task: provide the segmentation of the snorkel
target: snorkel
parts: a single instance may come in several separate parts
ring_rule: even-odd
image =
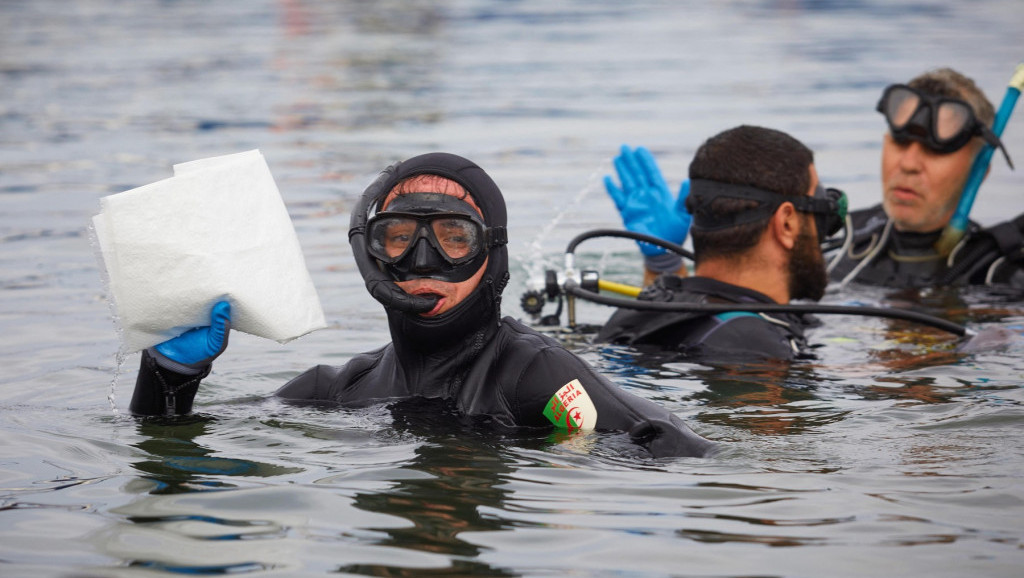
[[[961,195],[959,202],[950,221],[944,229],[936,245],[936,250],[943,256],[949,255],[965,234],[969,221],[969,215],[981,184],[988,170],[995,148],[987,142],[975,159]],[[1012,113],[1017,100],[1024,87],[1024,63],[1020,63],[1016,68],[995,118],[991,131],[997,138],[1001,136]]]
[[[349,240],[357,266],[363,278],[367,289],[371,296],[386,307],[408,313],[420,314],[431,311],[439,299],[435,296],[418,296],[407,293],[392,281],[391,277],[380,268],[368,252],[366,244],[366,225],[371,213],[384,199],[396,180],[396,173],[400,163],[395,163],[384,170],[365,190],[350,218]]]

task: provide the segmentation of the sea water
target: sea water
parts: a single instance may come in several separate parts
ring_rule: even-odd
[[[725,449],[714,458],[655,460],[636,454],[620,436],[495,436],[463,429],[432,413],[399,426],[385,409],[329,410],[287,406],[267,396],[288,379],[316,363],[338,364],[388,340],[383,311],[365,292],[347,245],[347,218],[362,189],[390,162],[437,149],[473,158],[495,178],[507,197],[513,275],[502,306],[505,314],[526,319],[519,296],[549,269],[560,270],[567,241],[587,230],[621,225],[600,182],[620,144],[645,145],[654,152],[672,188],[677,187],[697,146],[715,132],[746,122],[785,130],[813,148],[822,181],[845,190],[856,209],[878,202],[882,117],[873,109],[884,86],[946,64],[969,74],[997,104],[1021,52],[1024,9],[1017,0],[900,0],[671,2],[519,1],[88,0],[0,2],[0,359],[0,576],[144,576],[183,574],[323,575],[870,576],[1018,576],[1022,565],[1024,348],[1024,305],[1019,297],[984,291],[892,292],[853,286],[827,296],[827,302],[920,308],[1001,338],[963,354],[956,338],[932,328],[866,317],[830,316],[810,335],[818,360],[793,364],[702,365],[591,344],[585,334],[559,337],[627,390],[664,405]],[[288,206],[331,326],[285,346],[237,333],[198,395],[194,417],[143,422],[126,415],[139,357],[118,358],[118,338],[86,229],[101,197],[167,177],[173,163],[261,148]],[[997,156],[971,216],[989,225],[1023,212],[1022,177]],[[638,252],[629,241],[593,241],[580,248],[577,263],[623,283],[639,282]],[[1012,157],[1024,156],[1024,126],[1018,113],[1003,138]],[[576,310],[581,323],[600,324],[611,311],[584,302]]]

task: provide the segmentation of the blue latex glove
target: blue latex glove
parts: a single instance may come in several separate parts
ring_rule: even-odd
[[[230,317],[230,303],[221,300],[212,307],[210,318],[210,325],[193,328],[178,336],[154,346],[159,355],[157,359],[158,364],[168,369],[182,373],[192,373],[207,366],[226,349],[231,324]]]
[[[684,181],[676,198],[672,196],[652,154],[645,147],[639,147],[632,151],[628,145],[623,145],[618,156],[613,161],[622,186],[617,186],[611,176],[604,176],[605,187],[619,211],[626,230],[651,235],[676,244],[683,244],[692,220],[684,205],[689,191],[689,181]],[[641,251],[649,261],[666,253],[665,249],[646,243],[638,242]]]

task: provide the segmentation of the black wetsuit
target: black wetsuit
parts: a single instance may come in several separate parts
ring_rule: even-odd
[[[715,361],[758,358],[786,360],[811,356],[803,331],[817,322],[813,317],[796,314],[759,314],[744,312],[731,312],[712,315],[696,312],[643,311],[623,308],[616,311],[596,336],[597,341],[633,345],[653,345],[663,350],[674,350],[700,360]],[[698,303],[775,303],[770,298],[758,292],[705,277],[682,278],[671,275],[663,275],[641,293],[639,299],[652,301]]]
[[[1024,215],[984,230],[972,221],[963,239],[954,250],[950,258],[944,258],[933,248],[941,235],[941,230],[929,233],[901,232],[892,227],[881,205],[852,212],[854,242],[830,275],[833,282],[850,281],[897,288],[917,288],[956,285],[991,285],[1002,284],[1024,289]],[[861,264],[865,264],[855,275],[853,271]]]
[[[459,413],[488,420],[501,427],[555,427],[544,414],[557,390],[577,379],[594,404],[597,415],[596,429],[628,432],[631,438],[657,456],[703,456],[713,445],[691,431],[678,417],[656,404],[622,390],[555,341],[507,317],[499,325],[489,324],[463,342],[431,352],[403,351],[393,343],[357,356],[341,367],[319,365],[294,378],[275,393],[284,399],[334,402],[351,407],[411,397],[438,398],[451,401]],[[174,413],[190,412],[201,376],[183,376],[158,367],[146,352],[130,409],[137,414],[165,414],[167,388],[186,386],[174,395]]]
[[[352,407],[393,400],[424,398],[444,401],[460,414],[501,427],[534,427],[550,429],[593,429],[624,432],[656,456],[703,456],[714,446],[690,430],[677,416],[654,403],[621,390],[557,342],[507,317],[499,322],[501,294],[509,278],[507,250],[503,243],[491,247],[479,285],[463,300],[447,312],[427,317],[409,310],[406,301],[412,297],[382,277],[382,270],[361,249],[362,223],[357,222],[363,208],[355,210],[349,239],[370,293],[385,306],[392,343],[355,357],[342,367],[316,366],[292,380],[276,393],[285,399],[334,402]],[[461,184],[478,204],[488,227],[503,228],[506,224],[505,205],[499,189],[481,169],[466,159],[443,153],[430,153],[391,166],[366,190],[361,207],[369,206],[368,200],[383,198],[399,180],[422,174],[440,175]],[[209,371],[207,367],[194,377],[170,371],[147,352],[143,358],[131,407],[133,413],[145,415],[172,415],[189,412],[200,381]]]

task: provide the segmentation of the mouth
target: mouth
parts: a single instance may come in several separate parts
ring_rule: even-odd
[[[410,292],[411,294],[419,296],[430,297],[435,297],[437,300],[433,308],[428,312],[423,313],[420,315],[427,317],[437,315],[444,304],[446,297],[442,294],[428,288],[419,288]]]
[[[895,186],[890,189],[890,193],[894,201],[899,202],[909,202],[918,200],[920,196],[918,192],[912,188],[899,186]]]

